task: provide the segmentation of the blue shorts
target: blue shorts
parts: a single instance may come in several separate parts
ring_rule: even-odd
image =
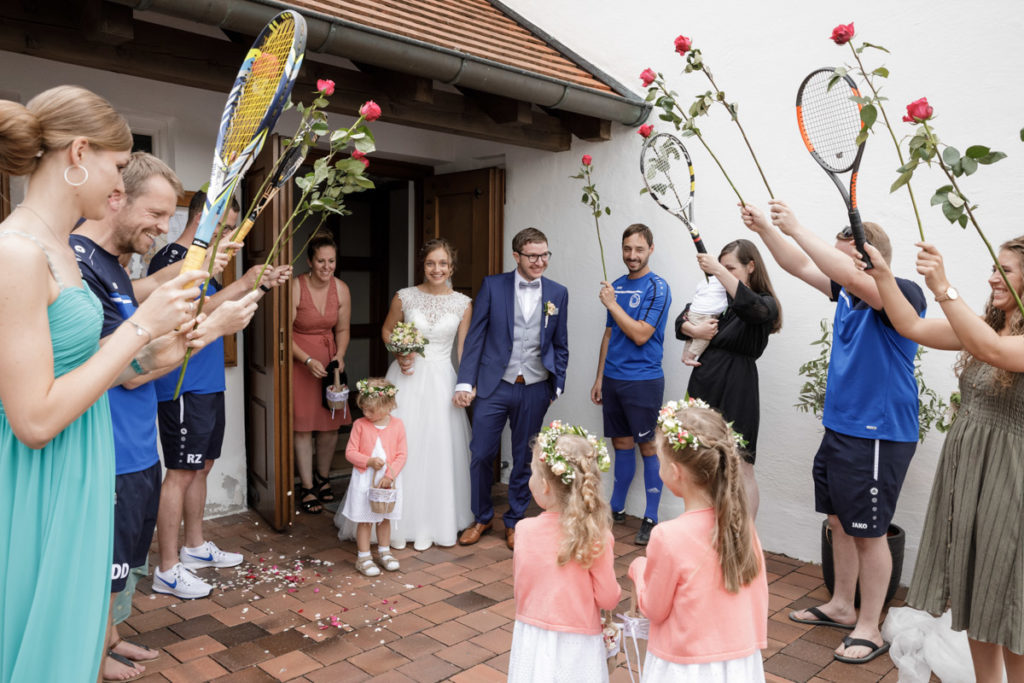
[[[632,437],[637,444],[653,441],[658,413],[662,404],[665,382],[664,377],[646,380],[623,380],[605,377],[602,383],[602,404],[604,436],[608,438]]]
[[[826,428],[820,447],[814,459],[815,511],[837,516],[848,535],[867,538],[886,536],[903,482],[916,448],[916,442],[900,442],[869,439],[845,435]]]
[[[150,467],[141,471],[117,475],[115,482],[114,530],[111,594],[123,591],[131,569],[146,564],[157,520],[162,478],[160,463],[156,462]]]
[[[163,401],[158,404],[159,430],[165,465],[168,469],[189,470],[203,470],[206,462],[220,458],[225,428],[225,404],[223,391],[209,394],[183,393],[176,401]]]

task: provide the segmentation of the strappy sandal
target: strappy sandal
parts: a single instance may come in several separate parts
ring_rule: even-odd
[[[380,554],[378,560],[385,570],[392,572],[400,570],[400,565],[397,559],[389,552],[388,553]]]
[[[320,514],[323,509],[321,502],[314,489],[308,489],[299,486],[299,504],[303,511],[309,514]],[[308,496],[312,496],[312,500],[306,500]]]
[[[331,502],[335,500],[335,496],[332,490],[329,477],[324,477],[315,471],[313,474],[314,489],[316,490],[316,494],[322,502]]]
[[[160,655],[159,651],[142,644],[132,642],[119,638],[116,642],[111,645],[108,651],[109,654],[116,654],[121,657],[137,662],[148,662],[157,659]],[[139,649],[145,651],[146,656],[140,657],[133,657],[113,652],[122,643]]]
[[[114,651],[108,649],[107,656],[115,661],[131,670],[131,675],[126,678],[125,677],[111,678],[103,677],[102,681],[115,683],[134,680],[144,675],[144,671],[138,669],[135,665],[133,661],[123,656],[113,652]]]
[[[374,562],[371,558],[366,558],[361,560],[357,559],[355,563],[355,568],[363,575],[369,577],[374,577],[379,576],[381,572],[379,567]]]

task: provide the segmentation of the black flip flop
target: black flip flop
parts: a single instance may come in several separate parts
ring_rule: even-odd
[[[841,662],[853,664],[861,664],[869,662],[877,657],[886,653],[890,647],[890,643],[883,641],[882,645],[878,645],[869,640],[857,638],[845,637],[843,641],[844,648],[848,648],[854,646],[858,646],[871,648],[871,652],[866,656],[859,658],[846,657],[845,655],[834,654],[834,659]]]
[[[788,618],[794,622],[818,626],[825,626],[851,630],[855,627],[855,624],[843,624],[832,620],[817,607],[811,607],[804,610],[815,616],[815,619],[801,619],[794,616],[796,612],[790,612]]]
[[[106,655],[121,664],[135,671],[136,674],[126,679],[114,679],[102,678],[103,681],[121,682],[126,681],[131,681],[141,677],[145,673],[137,668],[134,662],[126,657],[109,650]]]

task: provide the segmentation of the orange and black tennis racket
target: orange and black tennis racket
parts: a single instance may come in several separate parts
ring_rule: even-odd
[[[798,123],[803,141],[814,160],[824,169],[839,190],[847,207],[851,229],[856,246],[868,268],[873,267],[864,249],[864,230],[857,203],[857,180],[865,142],[856,142],[862,130],[861,105],[853,99],[861,97],[855,82],[847,75],[837,76],[835,68],[822,68],[812,72],[802,82],[797,93],[796,106]],[[848,188],[839,175],[850,173]]]

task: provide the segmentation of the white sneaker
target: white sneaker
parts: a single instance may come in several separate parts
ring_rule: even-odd
[[[233,553],[220,550],[212,541],[207,541],[200,546],[195,548],[182,547],[179,554],[180,563],[190,570],[208,567],[233,567],[243,563],[243,555],[239,553]]]
[[[183,599],[194,599],[208,596],[212,590],[212,586],[201,579],[187,569],[179,562],[166,572],[162,572],[157,567],[154,572],[153,588],[155,592],[173,595]]]

